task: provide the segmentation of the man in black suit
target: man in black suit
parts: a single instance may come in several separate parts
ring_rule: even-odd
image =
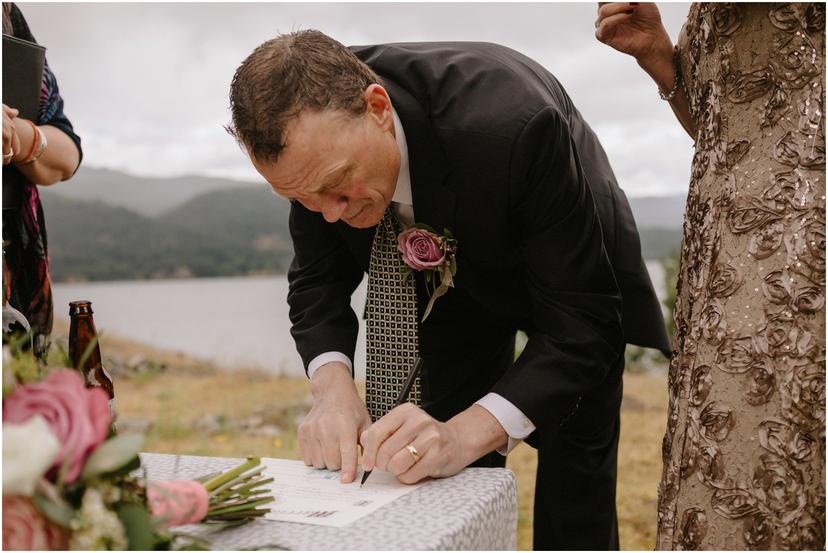
[[[616,182],[602,147],[557,80],[537,63],[503,46],[478,43],[394,44],[346,48],[320,32],[304,31],[279,37],[261,45],[240,66],[231,85],[232,133],[248,152],[255,167],[279,194],[292,200],[290,226],[296,254],[289,273],[292,333],[311,379],[315,406],[299,428],[300,447],[305,464],[341,470],[344,483],[356,478],[357,444],[363,445],[363,467],[387,469],[404,482],[451,475],[469,465],[503,466],[506,452],[523,439],[539,449],[535,513],[535,549],[618,549],[615,503],[616,461],[625,341],[669,351],[662,314],[640,254],[639,240],[627,200]],[[372,424],[351,377],[358,323],[349,298],[367,270],[376,228],[390,204],[401,221],[450,230],[457,242],[455,284],[418,327],[419,353],[424,360],[421,407],[402,405]],[[416,274],[419,318],[430,294],[420,273]],[[515,331],[524,329],[529,339],[520,357],[514,359]]]

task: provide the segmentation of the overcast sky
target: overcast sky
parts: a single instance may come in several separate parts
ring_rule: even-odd
[[[67,113],[82,138],[85,165],[122,170],[139,175],[165,176],[200,174],[263,182],[222,126],[229,121],[228,88],[235,69],[256,46],[284,31],[317,28],[347,45],[408,41],[488,41],[507,45],[539,61],[560,80],[604,144],[622,187],[632,196],[686,193],[693,144],[673,117],[668,105],[659,99],[654,84],[632,59],[598,42],[593,36],[597,3],[482,3],[242,3],[114,3],[23,3],[18,3],[39,43],[47,47],[47,58],[58,78]],[[674,42],[686,17],[689,3],[659,4],[666,27]]]

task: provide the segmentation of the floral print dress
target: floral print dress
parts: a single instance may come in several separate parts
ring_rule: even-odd
[[[3,297],[27,318],[32,330],[35,353],[39,356],[44,355],[48,348],[53,319],[53,309],[49,267],[46,225],[37,185],[28,181],[25,176],[11,165],[3,167],[3,262]],[[55,76],[46,64],[43,75],[37,124],[54,126],[68,135],[75,143],[81,153],[80,140],[63,111],[64,102],[60,94]],[[10,18],[14,36],[31,42],[35,41],[22,14],[16,6],[12,4]]]

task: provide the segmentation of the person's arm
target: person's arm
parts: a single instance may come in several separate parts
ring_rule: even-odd
[[[3,105],[4,123],[4,154],[13,151],[11,159],[4,156],[4,165],[11,163],[33,184],[50,185],[70,178],[77,170],[82,158],[81,141],[63,110],[64,102],[60,94],[56,78],[46,62],[43,74],[43,88],[47,96],[40,101],[46,103],[38,121],[31,121],[21,118],[14,106]],[[21,15],[24,37],[34,42]],[[42,151],[36,160],[30,161],[37,149]],[[35,123],[40,132],[36,130]]]
[[[319,366],[314,363],[319,356],[331,352],[341,352],[346,358],[353,359],[358,329],[357,319],[350,305],[351,295],[362,279],[362,271],[333,225],[326,223],[318,213],[311,212],[295,201],[291,205],[290,227],[294,248],[294,258],[288,273],[289,287],[288,300],[292,325],[291,332],[306,369],[314,369],[310,375],[314,401],[312,409],[298,428],[300,451],[306,465],[342,471],[341,480],[346,483],[354,480],[356,473],[358,436],[371,422],[366,407],[359,397],[353,380],[352,367],[336,359]]]
[[[76,144],[65,132],[51,125],[38,126],[46,138],[46,146],[42,154],[37,160],[30,163],[23,163],[26,159],[35,144],[35,130],[31,122],[15,116],[12,120],[13,128],[12,149],[14,153],[10,162],[31,182],[42,185],[50,185],[70,178],[74,173],[79,163],[80,155]]]
[[[537,435],[543,440],[555,435],[564,419],[572,413],[581,395],[601,382],[623,352],[624,345],[621,324],[621,298],[603,242],[598,215],[564,117],[551,106],[536,114],[518,138],[510,164],[511,217],[519,234],[531,307],[530,319],[533,330],[523,352],[491,390],[519,409],[536,428]],[[494,416],[477,403],[445,423],[437,421],[418,408],[408,403],[393,410],[362,434],[363,466],[367,471],[376,466],[395,474],[400,481],[410,484],[428,476],[437,477],[453,475],[476,459],[507,444],[508,434]],[[410,443],[417,455],[407,448]]]
[[[634,57],[640,66],[654,81],[660,90],[665,94],[672,90],[676,84],[677,72],[673,57],[674,48],[671,40],[663,25],[656,3],[599,3],[595,35],[598,40],[622,52]],[[679,82],[675,94],[669,102],[676,117],[691,138],[695,139],[695,124],[691,116],[688,101],[683,84]]]

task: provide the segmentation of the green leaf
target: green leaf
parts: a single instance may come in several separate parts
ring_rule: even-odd
[[[124,465],[120,468],[116,470],[106,473],[106,478],[110,479],[128,475],[134,471],[141,468],[141,462],[140,457],[136,455],[131,461]]]
[[[81,477],[85,480],[118,470],[130,463],[136,458],[143,445],[144,436],[140,434],[123,434],[109,439],[99,446],[87,460]]]
[[[150,515],[146,508],[140,505],[132,503],[127,503],[120,506],[117,514],[123,525],[128,539],[128,546],[129,550],[152,550],[156,542],[156,532]]]
[[[74,510],[66,503],[59,499],[58,502],[53,501],[44,496],[36,493],[32,498],[34,503],[38,510],[48,519],[56,524],[65,528],[69,528],[74,515]]]

